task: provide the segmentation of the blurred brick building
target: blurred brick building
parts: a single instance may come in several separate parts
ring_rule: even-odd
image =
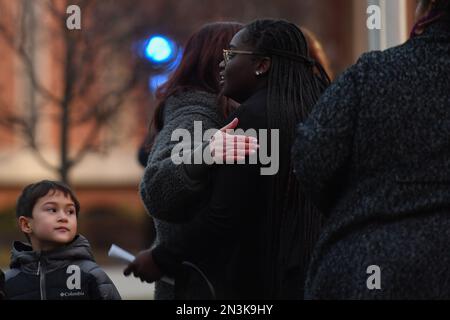
[[[358,56],[373,47],[374,40],[366,26],[368,4],[372,2],[381,6],[384,14],[383,18],[392,23],[392,29],[385,30],[385,34],[394,34],[398,37],[391,41],[377,34],[388,46],[406,40],[406,32],[412,25],[415,0],[381,0],[377,1],[353,0],[284,0],[270,1],[248,0],[244,1],[232,0],[153,0],[149,1],[137,0],[124,1],[120,0],[91,0],[100,5],[99,15],[109,13],[109,20],[97,22],[95,13],[85,20],[82,11],[82,23],[96,24],[98,32],[126,23],[137,23],[136,29],[140,34],[166,34],[182,44],[191,33],[207,22],[222,20],[232,20],[246,23],[258,18],[270,17],[287,19],[307,28],[316,34],[329,57],[334,74],[338,74],[355,62]],[[114,241],[136,249],[148,243],[150,228],[138,195],[138,184],[143,170],[136,160],[136,152],[147,130],[147,124],[153,102],[146,86],[139,85],[130,93],[108,130],[100,132],[98,136],[107,135],[116,143],[106,152],[89,154],[70,172],[70,180],[80,199],[87,223],[81,224],[83,232],[95,239],[95,244],[103,248]],[[17,196],[24,185],[45,178],[58,179],[58,175],[44,166],[34,152],[26,147],[18,131],[0,126],[0,253],[13,237],[21,237],[17,232],[10,231],[13,226],[11,218]],[[34,21],[28,25],[28,37],[34,37],[33,58],[40,81],[56,95],[64,89],[60,79],[61,68],[53,54],[61,50],[57,40],[41,43],[38,36],[43,34],[52,40],[51,21],[37,4],[47,2],[43,0],[24,0],[30,10],[34,10]],[[20,108],[36,96],[28,80],[28,76],[15,53],[0,36],[0,114],[4,114],[6,108]],[[37,129],[38,140],[42,148],[42,156],[52,163],[58,162],[60,128],[50,121],[42,121]],[[0,21],[10,26],[13,33],[19,25],[12,14],[17,11],[20,1],[0,0],[7,10],[0,11]],[[121,77],[130,57],[118,54],[115,67],[102,70],[105,83]],[[74,131],[70,137],[70,144],[75,147],[89,131],[88,125]],[[51,114],[57,109],[48,102],[38,111]],[[54,0],[62,8],[78,1]],[[95,99],[95,94],[90,94],[85,99]]]

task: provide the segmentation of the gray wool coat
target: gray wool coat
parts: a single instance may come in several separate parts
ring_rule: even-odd
[[[201,121],[203,132],[209,129],[220,129],[224,123],[224,118],[216,102],[217,96],[210,93],[199,91],[189,91],[167,98],[163,114],[163,127],[156,139],[148,158],[148,162],[139,187],[141,198],[148,213],[155,220],[156,236],[155,246],[164,242],[183,227],[182,223],[188,221],[196,212],[196,208],[201,205],[203,192],[208,184],[208,175],[200,178],[189,176],[184,164],[175,164],[171,158],[172,149],[181,141],[171,141],[172,132],[177,129],[186,129],[190,134],[193,140],[192,149],[203,143],[202,138],[194,134],[194,121]],[[174,298],[174,287],[159,280],[156,284],[155,296],[157,300]]]
[[[421,35],[413,38],[402,45],[382,52],[374,52],[363,55],[358,62],[344,73],[323,95],[307,120],[298,126],[298,135],[293,151],[296,173],[301,183],[313,196],[328,218],[313,255],[306,282],[306,299],[450,299],[450,53],[450,21],[447,26],[442,23],[433,24]]]

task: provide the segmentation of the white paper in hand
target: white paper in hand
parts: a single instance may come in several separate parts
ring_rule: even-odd
[[[130,263],[135,260],[135,256],[119,247],[114,244],[113,244],[110,249],[107,256],[119,259],[127,263]]]
[[[116,258],[123,261],[123,262],[130,263],[135,260],[135,256],[130,253],[127,251],[114,244],[112,244],[108,254],[109,257]],[[162,281],[167,283],[171,285],[174,285],[174,280],[165,276],[161,278]]]

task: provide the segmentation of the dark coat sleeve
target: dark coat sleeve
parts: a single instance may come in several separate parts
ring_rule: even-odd
[[[148,212],[151,216],[164,221],[175,223],[179,223],[188,220],[191,214],[185,210],[196,205],[194,204],[199,201],[201,194],[208,182],[208,170],[205,176],[199,175],[201,179],[194,178],[190,173],[194,170],[187,170],[185,164],[176,164],[172,161],[171,156],[173,148],[181,142],[171,140],[174,129],[186,129],[194,140],[194,121],[201,121],[203,131],[213,128],[218,128],[219,124],[205,113],[201,111],[202,107],[190,106],[181,108],[174,113],[166,120],[163,128],[159,133],[148,159],[148,163],[139,187],[141,198]],[[200,145],[203,141],[195,141],[195,145]],[[192,145],[185,148],[192,150]]]
[[[361,71],[360,61],[341,75],[323,94],[307,119],[298,125],[296,140],[292,150],[292,154],[295,173],[300,182],[313,199],[317,207],[326,213],[332,204],[339,189],[340,179],[345,179],[344,170],[350,158],[355,125],[357,120],[359,103],[358,86],[358,77]]]

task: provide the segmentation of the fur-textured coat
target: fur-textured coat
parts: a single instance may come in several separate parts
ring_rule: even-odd
[[[190,134],[192,138],[201,138],[194,141],[193,148],[203,143],[202,138],[194,135],[194,121],[201,121],[203,132],[209,129],[222,127],[224,118],[217,104],[217,95],[201,91],[187,91],[168,98],[165,104],[163,115],[163,128],[159,133],[151,150],[140,186],[140,195],[147,211],[154,219],[157,235],[155,246],[163,243],[182,228],[181,223],[190,220],[202,203],[203,193],[209,181],[207,176],[203,179],[195,179],[187,174],[184,164],[176,165],[171,158],[172,150],[180,141],[171,141],[172,133],[177,129],[186,129]],[[174,287],[159,280],[156,284],[155,299],[174,299]]]
[[[385,51],[365,54],[332,85],[321,98],[308,119],[298,127],[298,136],[293,151],[296,173],[300,181],[328,216],[327,222],[314,253],[307,277],[306,297],[314,299],[343,299],[450,298],[450,154],[450,23],[439,22],[430,26],[422,35],[414,37],[402,45]],[[373,289],[375,270],[370,266],[378,266],[380,270],[381,289]]]

